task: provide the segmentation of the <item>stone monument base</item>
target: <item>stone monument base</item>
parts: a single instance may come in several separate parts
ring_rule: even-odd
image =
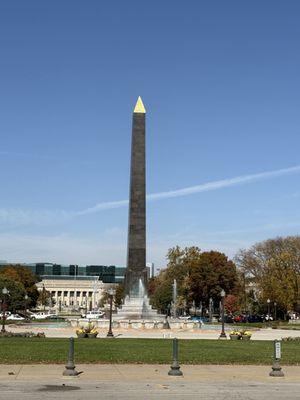
[[[154,320],[150,320],[136,319],[132,320],[128,319],[121,320],[115,319],[115,315],[114,313],[112,326],[114,330],[146,330],[165,330],[165,321],[160,319]],[[86,327],[90,324],[94,325],[97,329],[107,331],[109,327],[109,319],[77,319],[69,318],[70,323],[73,328],[82,327]],[[197,321],[187,321],[175,319],[168,319],[170,330],[176,331],[181,330],[188,331],[201,330],[201,324]]]

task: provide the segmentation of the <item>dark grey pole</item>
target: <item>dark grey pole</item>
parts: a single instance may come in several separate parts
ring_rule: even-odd
[[[223,289],[221,292],[221,313],[222,329],[220,334],[219,339],[227,339],[227,337],[225,331],[225,318],[224,311],[225,307],[224,306],[225,292]]]
[[[280,365],[281,353],[281,342],[278,340],[274,340],[274,356],[273,361],[272,370],[269,374],[270,376],[279,377],[283,377],[284,375],[284,374]]]
[[[66,365],[66,368],[63,373],[64,376],[77,376],[79,373],[76,371],[74,361],[74,338],[71,337],[69,340],[69,346],[68,361]]]
[[[168,373],[168,375],[173,376],[182,376],[183,374],[181,370],[180,372],[180,366],[178,360],[178,340],[179,339],[175,338],[173,340],[173,362],[171,366],[171,368]]]
[[[211,297],[209,300],[209,320],[210,324],[212,322],[213,306],[213,300]]]
[[[6,314],[5,313],[6,309],[5,302],[5,298],[3,298],[2,303],[2,327],[1,332],[4,333],[6,332],[5,325]]]
[[[110,305],[109,322],[109,330],[107,334],[107,337],[113,338],[114,336],[112,330],[112,307],[113,299],[113,295],[110,294],[109,297],[110,295]]]
[[[271,325],[270,314],[270,300],[268,297],[267,301],[268,309],[268,320],[267,323],[269,327]]]

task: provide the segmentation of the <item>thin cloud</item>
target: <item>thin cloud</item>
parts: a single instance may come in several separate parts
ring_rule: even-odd
[[[117,208],[123,207],[128,205],[130,201],[126,200],[121,200],[119,201],[115,201],[98,203],[98,204],[90,208],[85,209],[81,211],[76,212],[77,215],[85,215],[93,213],[100,211]]]
[[[118,200],[120,201],[101,202],[92,207],[78,211],[62,210],[40,210],[34,211],[18,209],[0,209],[0,224],[15,227],[15,226],[32,224],[41,225],[46,225],[69,219],[75,217],[87,215],[107,210],[120,208],[128,206],[129,200]],[[246,175],[215,181],[208,182],[203,184],[197,185],[175,190],[171,190],[147,195],[147,201],[154,201],[191,195],[209,191],[218,190],[229,187],[241,185],[274,178],[286,175],[300,174],[300,164],[293,167],[253,174]]]
[[[298,165],[293,167],[253,174],[246,175],[215,181],[208,182],[203,184],[188,187],[180,189],[156,193],[147,195],[147,201],[152,201],[165,199],[186,196],[194,194],[216,190],[225,188],[254,182],[262,180],[265,180],[282,176],[300,173],[300,165]],[[128,205],[128,200],[121,200],[119,201],[99,203],[90,208],[77,212],[78,215],[82,215],[94,213],[104,210],[123,207]]]

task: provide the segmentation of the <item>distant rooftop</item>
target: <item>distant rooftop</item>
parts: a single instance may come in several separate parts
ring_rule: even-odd
[[[97,281],[99,280],[99,276],[95,276],[77,275],[41,275],[42,280],[43,279],[56,280],[80,280],[93,281]]]

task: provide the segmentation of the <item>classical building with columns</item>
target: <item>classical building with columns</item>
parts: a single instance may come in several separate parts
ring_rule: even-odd
[[[46,290],[51,293],[51,298],[53,301],[53,306],[57,311],[80,310],[87,310],[98,309],[100,301],[105,292],[111,287],[116,285],[109,283],[103,283],[98,276],[78,276],[74,277],[66,276],[43,276],[41,281],[36,284],[39,291]]]

